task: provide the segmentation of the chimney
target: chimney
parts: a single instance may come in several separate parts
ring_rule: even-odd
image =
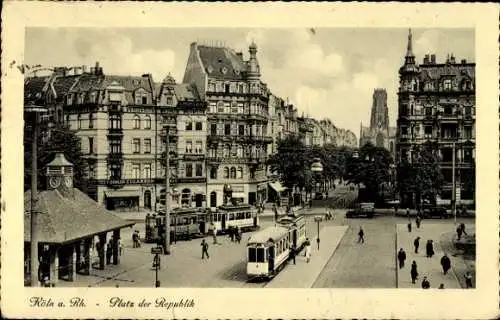
[[[467,60],[466,59],[462,59],[461,62],[462,64],[466,64],[467,62]]]
[[[243,53],[241,52],[237,52],[236,54],[239,58],[243,60]]]
[[[423,64],[425,65],[429,64],[429,54],[426,54],[423,60]]]
[[[450,62],[451,64],[455,64],[456,62],[455,55],[454,57],[453,52],[450,57]]]
[[[431,64],[436,64],[436,55],[435,54],[431,54],[430,58],[431,56]]]
[[[54,70],[54,74],[57,76],[64,76],[62,77],[66,76],[66,68],[64,67],[55,67]]]

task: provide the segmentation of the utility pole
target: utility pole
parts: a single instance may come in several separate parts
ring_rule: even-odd
[[[165,254],[170,254],[170,215],[169,208],[170,200],[169,202],[170,190],[170,170],[169,143],[170,133],[168,123],[165,127],[166,143],[166,162],[165,185],[166,189],[165,196],[165,229],[164,227],[166,233],[164,239],[165,241],[164,246]]]
[[[33,133],[32,150],[31,177],[31,197],[30,228],[31,259],[30,263],[31,281],[31,287],[38,287],[39,285],[38,273],[39,267],[38,248],[37,225],[37,209],[36,207],[38,194],[37,189],[37,151],[38,129],[38,124],[39,116],[37,112],[32,113],[34,119],[32,126]]]
[[[456,155],[455,142],[453,142],[452,147],[452,196],[452,208],[451,206],[453,217],[454,215],[454,221],[455,225],[457,223],[456,210],[456,186],[455,169]]]

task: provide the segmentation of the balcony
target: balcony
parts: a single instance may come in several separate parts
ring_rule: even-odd
[[[257,142],[272,143],[273,139],[271,136],[249,136],[249,140],[252,142]]]
[[[190,161],[197,161],[204,160],[205,158],[205,154],[201,153],[186,153],[182,155],[183,160]]]
[[[112,137],[110,136],[117,137],[123,137],[123,129],[121,128],[109,128],[108,131],[108,137]]]
[[[253,120],[268,121],[268,115],[264,114],[255,113],[251,113],[246,115],[247,120]]]
[[[107,157],[108,162],[115,162],[122,163],[123,161],[123,153],[119,152],[121,153],[109,153]]]
[[[234,142],[232,141],[244,142],[247,138],[249,136],[241,135],[220,135],[216,134],[216,135],[211,134],[207,136],[207,140],[210,142],[214,143],[221,142]]]

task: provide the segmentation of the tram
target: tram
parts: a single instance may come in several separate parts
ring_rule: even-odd
[[[289,257],[291,247],[295,245],[297,255],[301,251],[305,244],[306,240],[306,226],[304,217],[291,215],[282,218],[273,226],[267,228],[252,235],[247,244],[247,276],[250,278],[272,278],[280,271],[284,268]]]
[[[182,239],[189,240],[193,238],[206,233],[206,214],[204,210],[200,208],[174,208],[170,214],[170,242],[175,241],[178,239]],[[157,241],[165,224],[165,214],[156,214],[150,215],[148,214],[145,219],[145,241],[149,243]]]
[[[219,206],[215,212],[211,213],[211,220],[217,229],[217,233],[226,233],[231,228],[239,227],[241,231],[251,231],[259,228],[259,219],[257,209],[249,204],[244,204],[227,205]]]

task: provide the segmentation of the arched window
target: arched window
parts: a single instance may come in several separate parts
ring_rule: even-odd
[[[191,193],[190,189],[186,188],[187,189],[183,189],[181,193],[181,206],[184,207],[189,207],[191,202]]]
[[[228,167],[224,167],[224,178],[227,179],[229,178],[229,169]]]
[[[134,129],[140,129],[140,119],[138,115],[135,115],[134,118]]]
[[[238,179],[242,179],[243,177],[243,169],[242,167],[238,167],[237,172],[237,177]]]
[[[145,120],[145,124],[144,128],[147,129],[151,129],[151,118],[148,114],[148,116],[146,116]]]
[[[212,167],[210,170],[210,178],[213,179],[217,179],[217,169],[216,167]]]
[[[236,169],[235,167],[231,167],[230,176],[231,179],[236,179]]]

